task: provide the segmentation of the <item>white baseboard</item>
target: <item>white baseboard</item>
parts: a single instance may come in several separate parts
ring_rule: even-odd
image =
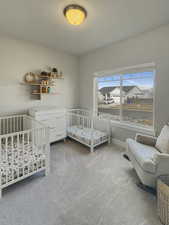
[[[113,138],[112,139],[112,143],[120,147],[125,148],[126,148],[126,142],[124,142],[120,140]]]

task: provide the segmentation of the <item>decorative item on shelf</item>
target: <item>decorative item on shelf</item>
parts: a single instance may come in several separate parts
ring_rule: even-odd
[[[52,73],[50,71],[48,74],[48,79],[52,79]]]
[[[51,74],[51,78],[54,79],[58,78],[57,77],[58,72],[57,68],[52,68]]]
[[[32,94],[38,94],[39,92],[39,90],[35,89],[33,91],[32,89]]]
[[[48,93],[48,87],[42,86],[42,93]]]
[[[30,73],[26,73],[24,79],[26,83],[33,83],[35,80],[35,74],[31,72]]]
[[[58,72],[57,68],[53,68],[52,71],[52,72],[57,74]]]
[[[47,80],[42,80],[41,83],[42,86],[46,86],[49,85],[49,81]]]
[[[47,79],[48,76],[48,72],[44,71],[42,71],[40,75],[42,77],[46,77]]]

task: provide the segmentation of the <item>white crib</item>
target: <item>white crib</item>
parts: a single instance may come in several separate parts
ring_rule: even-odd
[[[40,123],[34,120],[30,117],[26,115],[17,115],[15,116],[1,117],[0,120],[0,197],[2,197],[2,189],[25,178],[34,174],[40,171],[45,170],[46,176],[49,172],[49,133],[48,128],[45,127]]]
[[[89,147],[91,152],[93,152],[95,147],[100,145],[106,142],[110,142],[110,125],[109,120],[105,119],[104,119],[100,116],[95,116],[91,111],[79,109],[73,109],[67,111],[67,136]]]

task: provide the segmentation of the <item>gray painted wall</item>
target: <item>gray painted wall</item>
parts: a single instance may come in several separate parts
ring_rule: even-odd
[[[1,115],[3,114],[20,113],[25,112],[31,107],[35,105],[54,105],[60,107],[77,107],[79,100],[78,96],[79,90],[79,59],[76,57],[44,47],[40,45],[36,45],[30,42],[10,39],[10,38],[0,36],[0,40],[0,106],[0,111]],[[28,72],[40,69],[44,69],[48,66],[55,66],[59,69],[62,70],[65,78],[64,80],[57,80],[56,91],[60,93],[59,95],[44,95],[41,101],[31,100],[29,87],[20,84],[23,80],[24,75]]]
[[[86,108],[92,109],[93,105],[93,73],[106,70],[113,70],[113,69],[153,62],[156,63],[156,79],[155,102],[155,129],[158,133],[163,125],[169,120],[169,105],[168,101],[169,91],[169,25],[163,26],[157,29],[140,35],[136,37],[107,46],[80,57],[80,106]],[[118,128],[113,127],[113,137],[123,141],[129,137],[134,137],[136,132],[130,130]]]

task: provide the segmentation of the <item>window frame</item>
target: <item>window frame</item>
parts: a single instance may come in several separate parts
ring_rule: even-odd
[[[144,72],[145,71],[148,69],[152,71],[153,71],[154,77],[154,81],[153,79],[154,84],[153,89],[154,94],[153,97],[153,123],[152,127],[149,128],[143,125],[139,125],[139,124],[133,122],[125,121],[123,119],[122,113],[123,114],[122,95],[120,95],[120,119],[119,121],[113,120],[111,120],[112,125],[122,128],[129,129],[136,131],[145,132],[148,134],[155,135],[155,103],[156,83],[156,68],[155,63],[146,63],[148,64],[144,64],[127,67],[116,69],[115,70],[103,71],[94,73],[93,84],[93,111],[97,116],[98,112],[98,92],[97,94],[98,88],[98,83],[97,78],[102,77],[106,77],[111,75],[109,74],[116,75],[120,75],[120,89],[122,89],[122,82],[123,82],[122,78],[123,74],[130,73],[136,73],[142,71]]]

